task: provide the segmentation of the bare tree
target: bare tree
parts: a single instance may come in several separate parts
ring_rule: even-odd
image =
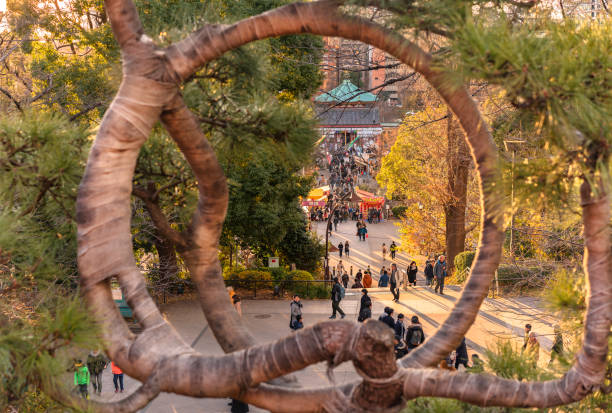
[[[103,121],[90,155],[77,200],[78,257],[83,295],[103,329],[107,353],[127,373],[145,384],[126,400],[112,404],[95,404],[100,411],[127,412],[141,408],[161,390],[196,397],[232,397],[274,411],[396,411],[404,400],[422,396],[452,397],[479,405],[548,407],[579,400],[602,385],[605,371],[612,302],[609,223],[610,205],[605,182],[585,179],[581,192],[586,255],[585,268],[590,285],[583,347],[570,370],[561,379],[544,382],[514,381],[486,375],[455,373],[429,368],[454,349],[474,321],[500,259],[502,239],[502,196],[497,180],[496,151],[488,128],[466,89],[449,85],[442,72],[433,68],[431,56],[403,37],[375,23],[339,12],[339,1],[322,1],[290,4],[230,25],[207,25],[184,40],[160,50],[144,35],[136,9],[130,0],[106,0],[106,8],[116,38],[122,50],[124,77],[120,88]],[[397,364],[394,359],[392,333],[375,320],[361,325],[346,321],[323,322],[270,344],[258,346],[241,319],[233,310],[224,288],[217,247],[229,195],[224,176],[213,151],[196,120],[181,98],[179,85],[203,65],[230,50],[261,38],[300,33],[343,37],[368,43],[390,54],[422,74],[440,94],[463,128],[480,180],[482,200],[482,225],[480,245],[467,285],[447,320],[433,336]],[[135,266],[130,235],[130,201],[133,173],[139,149],[159,119],[182,150],[198,179],[200,200],[188,230],[171,234],[186,243],[179,249],[198,289],[202,307],[212,331],[227,355],[213,356],[196,353],[163,318],[146,290],[145,281]],[[345,361],[352,361],[363,380],[340,387],[309,389],[280,387],[269,382],[319,361],[327,361],[332,368]],[[113,302],[109,286],[109,278],[116,275],[137,318],[141,321],[143,332],[135,337],[128,329]]]

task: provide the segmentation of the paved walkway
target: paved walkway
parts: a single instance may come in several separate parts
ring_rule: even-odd
[[[469,355],[475,352],[483,356],[486,348],[499,337],[508,337],[521,344],[524,324],[530,322],[539,336],[542,352],[539,359],[542,366],[548,362],[547,353],[552,345],[554,317],[539,309],[543,306],[537,298],[486,299],[480,310],[476,321],[466,335]],[[423,325],[425,334],[428,338],[441,326],[461,292],[461,288],[454,286],[446,287],[444,297],[436,294],[424,285],[424,278],[420,272],[417,282],[417,287],[401,288],[400,303],[393,303],[391,293],[386,289],[371,288],[370,294],[373,299],[373,315],[375,319],[382,313],[385,306],[394,307],[395,315],[402,313],[408,317],[418,315]],[[359,242],[355,234],[355,221],[349,221],[339,225],[338,231],[333,233],[331,240],[334,245],[348,239],[351,246],[350,257],[342,256],[346,269],[353,265],[353,273],[371,266],[374,277],[378,279],[378,271],[382,265],[390,266],[389,256],[383,262],[381,248],[383,242],[389,245],[392,239],[401,244],[393,221],[368,225],[369,237],[365,242]],[[195,349],[204,354],[221,355],[222,351],[208,327],[199,305],[194,300],[169,304],[161,308],[165,316],[188,343],[193,343]],[[243,300],[243,316],[253,335],[262,343],[273,341],[290,333],[288,328],[289,316],[289,300]],[[229,412],[228,399],[197,399],[166,393],[157,397],[143,412],[152,413],[176,412],[181,413],[201,412],[214,413]],[[331,309],[330,300],[304,300],[303,315],[305,327],[328,319]],[[301,384],[306,387],[328,384],[327,366],[322,362],[295,373]],[[126,392],[114,394],[110,367],[105,371],[102,396],[96,399],[111,401],[125,397],[136,389],[140,383],[128,377],[125,378]],[[347,290],[347,295],[341,306],[347,314],[348,319],[357,320],[359,291]],[[358,379],[351,363],[345,363],[333,370],[337,384]],[[398,253],[395,261],[403,271],[413,258],[405,253]],[[315,228],[320,236],[324,236],[324,223],[316,223]],[[336,253],[330,253],[331,265],[335,265],[340,256]],[[414,257],[422,270],[424,257]],[[251,412],[260,412],[263,410],[251,407]]]
[[[542,348],[540,363],[544,366],[548,360],[547,353],[552,345],[552,326],[555,321],[551,316],[539,310],[540,302],[532,298],[514,299],[487,299],[480,311],[476,322],[466,334],[469,353],[484,355],[486,347],[494,343],[497,337],[509,337],[520,343],[524,323],[530,322],[538,334]],[[437,295],[427,288],[418,286],[401,292],[400,303],[393,303],[391,293],[382,289],[372,289],[370,294],[373,299],[373,314],[375,319],[382,313],[385,306],[393,306],[396,314],[403,313],[407,316],[418,315],[423,325],[425,334],[428,338],[442,324],[460,293],[460,287],[450,287],[444,296]],[[210,330],[198,304],[194,300],[172,303],[163,308],[164,314],[186,341],[194,344],[194,348],[204,354],[219,356],[222,352]],[[275,340],[289,334],[289,300],[243,300],[244,319],[257,340],[263,343]],[[180,413],[203,412],[229,412],[226,399],[197,399],[171,394],[162,394],[143,411],[149,413],[176,412]],[[327,319],[332,309],[329,300],[304,300],[304,324],[308,326]],[[323,362],[300,371],[296,375],[302,385],[306,387],[328,384],[327,367]],[[110,366],[104,374],[104,385],[101,399],[109,401],[125,397],[136,389],[139,383],[129,377],[125,377],[126,393],[114,394]],[[350,320],[356,320],[360,293],[349,289],[341,305]],[[334,370],[335,382],[339,383],[358,379],[351,363],[345,363]],[[256,408],[250,408],[254,412],[262,412]]]

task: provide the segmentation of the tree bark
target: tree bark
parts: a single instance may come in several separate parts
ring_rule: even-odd
[[[444,206],[445,218],[446,256],[448,267],[448,273],[451,274],[454,268],[454,259],[456,255],[465,250],[466,227],[465,229],[467,201],[467,192],[470,163],[469,149],[463,136],[459,126],[454,119],[452,113],[448,110],[447,117],[447,140],[448,192],[449,196],[448,203]]]
[[[102,328],[109,355],[128,374],[146,383],[157,370],[165,374],[156,378],[154,390],[169,391],[196,397],[234,397],[277,411],[333,411],[398,410],[402,394],[406,399],[423,395],[452,397],[483,405],[550,407],[582,398],[600,385],[605,369],[612,300],[608,222],[610,206],[605,186],[598,197],[583,195],[587,275],[590,286],[584,346],[570,372],[561,379],[542,383],[519,382],[481,375],[451,374],[437,370],[415,368],[433,365],[455,348],[472,324],[500,259],[503,234],[501,227],[501,196],[497,179],[496,148],[474,101],[463,87],[453,86],[442,72],[433,69],[431,56],[400,36],[365,19],[340,15],[336,1],[291,4],[228,26],[208,26],[164,50],[158,50],[143,34],[133,2],[126,0],[105,1],[113,29],[124,55],[124,79],[117,95],[106,114],[90,154],[77,199],[78,259],[83,294]],[[225,289],[218,257],[218,242],[227,206],[227,184],[209,144],[179,94],[178,84],[207,62],[238,46],[263,38],[305,32],[363,41],[390,53],[422,74],[439,92],[463,127],[476,166],[482,198],[482,227],[480,244],[470,276],[459,301],[438,331],[397,366],[392,356],[391,331],[376,320],[360,325],[344,321],[320,323],[272,343],[259,346],[233,308]],[[222,349],[234,353],[216,357],[200,355],[190,348],[163,318],[147,292],[143,277],[135,266],[130,237],[130,199],[132,177],[139,149],[154,125],[160,118],[187,158],[198,180],[200,199],[188,232],[180,235],[186,243],[178,247],[197,286],[203,311]],[[324,360],[333,367],[351,359],[364,380],[338,388],[286,390],[262,383]],[[113,301],[109,286],[112,276],[117,276],[132,309],[145,330],[137,337],[129,332]]]

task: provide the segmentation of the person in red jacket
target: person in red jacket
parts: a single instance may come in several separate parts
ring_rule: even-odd
[[[123,373],[121,369],[113,362],[111,362],[111,368],[113,375],[113,381],[115,389],[115,393],[116,393],[120,390],[122,394],[124,390],[123,381]]]

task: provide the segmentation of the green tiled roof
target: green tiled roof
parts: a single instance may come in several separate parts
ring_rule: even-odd
[[[346,79],[337,87],[316,97],[314,101],[321,103],[348,102],[376,102],[377,96],[371,93],[363,91]]]

